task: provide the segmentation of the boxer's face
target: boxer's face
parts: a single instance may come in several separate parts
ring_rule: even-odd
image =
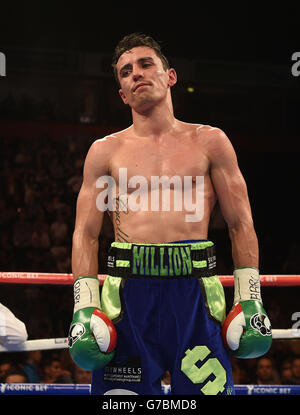
[[[144,110],[155,103],[165,98],[168,92],[169,88],[175,84],[177,79],[175,69],[170,69],[164,70],[162,62],[153,49],[148,47],[140,46],[125,52],[121,55],[117,63],[117,73],[121,88],[119,92],[124,103],[130,105],[131,108],[138,110]]]

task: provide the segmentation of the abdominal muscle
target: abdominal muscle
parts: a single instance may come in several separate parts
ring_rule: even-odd
[[[170,211],[151,211],[151,209],[144,211],[133,211],[129,209],[125,210],[124,205],[122,210],[119,203],[116,204],[116,209],[110,217],[113,219],[115,237],[115,241],[120,242],[153,243],[162,243],[181,240],[194,239],[207,239],[208,228],[209,224],[210,216],[214,204],[209,198],[205,198],[203,207],[198,217],[195,217],[194,212],[184,210],[175,212],[171,205]],[[197,219],[197,221],[189,221],[192,219]]]

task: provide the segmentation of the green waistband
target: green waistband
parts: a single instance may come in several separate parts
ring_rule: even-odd
[[[205,248],[214,246],[214,243],[211,241],[202,241],[198,242],[194,242],[190,243],[185,242],[179,243],[178,242],[174,243],[131,243],[113,242],[110,246],[115,247],[121,249],[131,249],[133,245],[144,246],[177,246],[190,245],[192,250],[200,249],[205,249]]]
[[[213,241],[202,241],[200,242],[184,243],[161,243],[157,244],[149,243],[122,243],[116,242],[112,243],[108,259],[108,274],[113,276],[128,277],[162,277],[166,278],[187,277],[202,277],[215,275],[216,267],[216,259]]]

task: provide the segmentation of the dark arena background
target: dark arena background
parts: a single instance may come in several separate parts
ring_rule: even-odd
[[[26,324],[29,340],[66,337],[72,317],[73,307],[72,285],[12,283],[4,276],[8,273],[38,273],[71,274],[71,253],[76,201],[81,184],[84,159],[92,142],[108,134],[128,127],[131,123],[131,112],[120,99],[111,66],[113,49],[121,38],[128,33],[141,32],[154,36],[178,73],[178,84],[172,89],[175,117],[186,122],[207,124],[221,128],[230,139],[236,151],[241,169],[246,181],[260,248],[260,275],[300,275],[299,197],[300,165],[300,53],[299,14],[295,2],[266,2],[263,10],[260,2],[240,2],[236,8],[214,2],[208,7],[201,3],[187,5],[173,3],[170,8],[149,2],[128,6],[101,7],[101,2],[15,2],[0,5],[0,178],[1,182],[0,203],[0,301]],[[90,372],[80,379],[66,349],[31,352],[0,353],[0,383],[5,381],[5,365],[27,370],[29,382],[51,384],[90,384]],[[285,376],[296,357],[300,355],[300,339],[275,340],[263,363],[258,359],[232,360],[235,383],[239,385],[291,385]],[[274,329],[289,329],[300,326],[299,286],[283,286],[266,286],[262,288],[264,303]],[[209,237],[216,243],[218,275],[232,275],[233,268],[230,242],[225,222],[217,206],[210,221]],[[99,273],[105,275],[108,248],[114,237],[110,221],[107,216],[100,236]],[[229,312],[232,304],[233,287],[224,287]],[[272,366],[272,375],[265,381],[261,364]],[[300,372],[295,383],[300,383]]]

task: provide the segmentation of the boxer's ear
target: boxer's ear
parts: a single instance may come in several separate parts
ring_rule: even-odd
[[[124,104],[126,104],[127,106],[128,102],[127,99],[122,89],[119,90],[119,96],[120,94],[122,101],[123,99]]]
[[[170,87],[174,86],[177,82],[177,74],[174,68],[171,68],[167,70],[169,76],[169,80],[168,84]]]

